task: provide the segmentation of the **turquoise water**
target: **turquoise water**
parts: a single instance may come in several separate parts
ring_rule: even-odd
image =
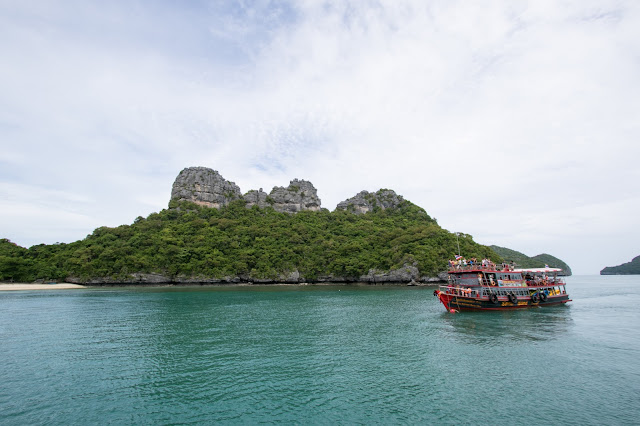
[[[244,424],[265,423],[348,424],[639,424],[640,412],[640,276],[569,276],[568,289],[573,301],[569,305],[516,311],[448,314],[427,287],[306,287],[113,289],[1,292],[0,297],[0,424],[192,424],[213,423]]]

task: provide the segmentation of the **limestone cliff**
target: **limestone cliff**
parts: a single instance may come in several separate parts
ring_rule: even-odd
[[[248,203],[245,205],[249,208],[255,205],[261,208],[264,208],[270,206],[267,201],[268,195],[261,187],[258,191],[254,190],[251,190],[243,196],[244,200]]]
[[[172,200],[189,201],[208,207],[219,208],[228,204],[230,202],[242,198],[240,188],[234,183],[226,180],[215,170],[203,167],[190,167],[182,170],[175,180],[172,188],[171,197]]]
[[[317,191],[311,182],[303,180],[293,179],[287,188],[281,187],[274,187],[266,199],[267,203],[271,204],[276,211],[293,213],[306,210],[317,211],[321,210],[321,201],[317,195]]]
[[[317,190],[310,181],[295,179],[291,181],[288,187],[274,187],[268,195],[262,189],[249,191],[243,196],[238,186],[234,183],[226,180],[215,170],[203,167],[191,167],[183,169],[175,180],[172,188],[171,199],[181,201],[190,201],[200,205],[215,208],[220,208],[235,200],[244,199],[248,208],[256,205],[261,208],[272,207],[277,211],[282,212],[293,213],[306,210],[319,211],[321,207],[321,201],[317,195]]]
[[[374,193],[366,191],[362,191],[353,197],[339,203],[336,208],[338,210],[347,210],[359,214],[366,213],[373,210],[377,207],[383,210],[390,208],[397,208],[405,201],[402,196],[397,195],[393,190],[381,189]]]

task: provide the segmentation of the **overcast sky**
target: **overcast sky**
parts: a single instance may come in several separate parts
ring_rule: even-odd
[[[0,236],[23,246],[80,240],[100,226],[119,226],[167,207],[174,178],[185,166],[210,166],[243,190],[285,186],[295,177],[313,182],[324,207],[333,211],[337,203],[363,190],[391,189],[424,209],[446,229],[471,234],[478,243],[509,247],[531,256],[546,252],[565,260],[578,275],[596,273],[604,267],[623,263],[640,254],[640,1],[534,1],[500,0],[477,2],[448,0],[266,1],[21,1],[0,0]]]

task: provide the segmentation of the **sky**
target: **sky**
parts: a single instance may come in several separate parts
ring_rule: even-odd
[[[167,208],[174,179],[184,167],[209,166],[240,186],[241,191],[287,185],[294,178],[309,180],[316,186],[323,207],[333,211],[338,203],[364,190],[391,189],[426,210],[447,231],[468,233],[480,244],[504,246],[532,256],[547,252],[567,262],[576,274],[597,274],[603,267],[621,264],[640,254],[640,49],[640,1],[587,0],[490,0],[483,2],[447,0],[268,1],[54,0],[21,2],[0,0],[0,236],[23,246],[81,240],[99,226],[118,226]]]

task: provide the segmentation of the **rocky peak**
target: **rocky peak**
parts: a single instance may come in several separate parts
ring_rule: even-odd
[[[240,188],[234,183],[226,180],[215,170],[203,167],[190,167],[182,170],[175,180],[172,188],[171,197],[172,200],[189,201],[208,207],[219,208],[228,204],[232,201],[242,198]]]
[[[262,190],[251,190],[243,196],[235,183],[226,180],[215,170],[204,167],[190,167],[182,170],[175,180],[172,188],[171,199],[181,201],[190,201],[206,207],[220,208],[227,205],[233,200],[244,199],[248,208],[256,205],[261,208],[272,206],[276,211],[292,213],[305,210],[318,211],[321,207],[321,201],[317,195],[317,190],[310,181],[295,179],[291,181],[288,187],[274,187],[268,195]]]
[[[362,191],[353,197],[339,203],[336,208],[338,210],[347,210],[359,214],[363,214],[373,210],[377,207],[381,209],[397,208],[405,201],[402,196],[397,195],[393,190],[381,189],[374,193],[366,191]]]
[[[294,213],[300,211],[306,210],[317,211],[321,210],[321,201],[317,195],[317,191],[311,182],[304,180],[293,179],[287,188],[281,187],[274,187],[265,201],[278,211]]]
[[[244,200],[247,202],[246,207],[249,208],[255,205],[261,208],[264,208],[270,206],[267,202],[268,193],[264,192],[262,188],[257,191],[252,189],[243,196]]]

